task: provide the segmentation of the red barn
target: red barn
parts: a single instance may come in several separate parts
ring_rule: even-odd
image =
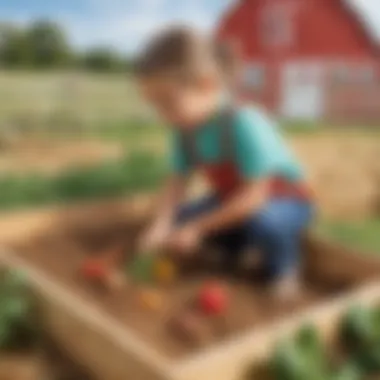
[[[220,38],[237,42],[244,62],[241,86],[245,97],[262,103],[277,114],[286,118],[297,119],[324,119],[348,121],[380,121],[380,42],[371,31],[366,21],[348,0],[239,0],[226,13],[220,23],[217,33]]]

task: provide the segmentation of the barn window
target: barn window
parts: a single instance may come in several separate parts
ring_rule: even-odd
[[[335,67],[333,74],[334,79],[335,83],[340,84],[361,84],[365,85],[374,83],[377,79],[376,72],[373,66],[369,65],[359,66],[352,66],[341,64]]]
[[[294,24],[293,9],[289,3],[279,3],[265,7],[262,12],[259,34],[260,34],[262,43],[266,46],[278,47],[281,46],[291,46],[294,42]]]
[[[364,84],[371,84],[377,79],[376,77],[376,73],[374,67],[367,65],[368,66],[364,66],[358,69],[357,75],[357,79],[359,83]]]
[[[338,84],[346,84],[352,82],[353,77],[351,68],[349,66],[342,64],[340,64],[335,67],[333,74],[334,82]]]
[[[261,90],[265,85],[265,69],[263,65],[261,64],[250,64],[245,67],[242,80],[243,80],[243,86],[249,89],[254,90]]]

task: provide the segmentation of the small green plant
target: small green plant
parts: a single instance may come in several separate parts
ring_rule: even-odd
[[[37,331],[36,322],[33,317],[33,303],[30,291],[27,285],[27,279],[23,273],[15,270],[3,270],[0,275],[0,350],[23,349],[31,348],[36,343]]]
[[[341,324],[340,339],[348,355],[353,363],[367,376],[378,375],[380,371],[380,308],[374,308],[354,307],[344,317]]]
[[[127,272],[130,277],[136,281],[140,283],[149,283],[152,281],[154,269],[155,257],[149,254],[137,256],[127,267]]]
[[[270,362],[270,367],[273,379],[277,380],[323,380],[327,379],[328,369],[328,363],[322,343],[317,330],[312,326],[307,325],[301,328],[294,339],[288,340],[280,344],[275,351]]]

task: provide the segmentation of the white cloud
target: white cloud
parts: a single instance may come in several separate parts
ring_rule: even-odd
[[[380,40],[380,0],[351,0],[358,9],[361,15],[373,34]]]
[[[107,2],[100,0],[87,0],[94,6],[92,14],[85,18],[76,16],[64,18],[63,22],[75,43],[79,46],[85,46],[97,44],[111,45],[120,49],[130,51],[136,51],[144,42],[147,38],[160,28],[172,23],[185,23],[202,29],[207,31],[211,29],[219,13],[216,11],[212,12],[204,6],[204,2],[199,0],[186,0],[182,2],[178,8],[173,7],[173,0],[135,0],[131,1],[111,0]]]

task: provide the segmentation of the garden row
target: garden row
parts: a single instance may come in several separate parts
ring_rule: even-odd
[[[9,173],[0,175],[0,209],[5,210],[9,209],[71,201],[118,196],[132,192],[150,189],[158,184],[166,171],[165,163],[153,155],[142,153],[128,154],[117,160],[111,160],[91,166],[70,168],[56,174],[51,175],[35,173],[23,174],[15,174]]]

